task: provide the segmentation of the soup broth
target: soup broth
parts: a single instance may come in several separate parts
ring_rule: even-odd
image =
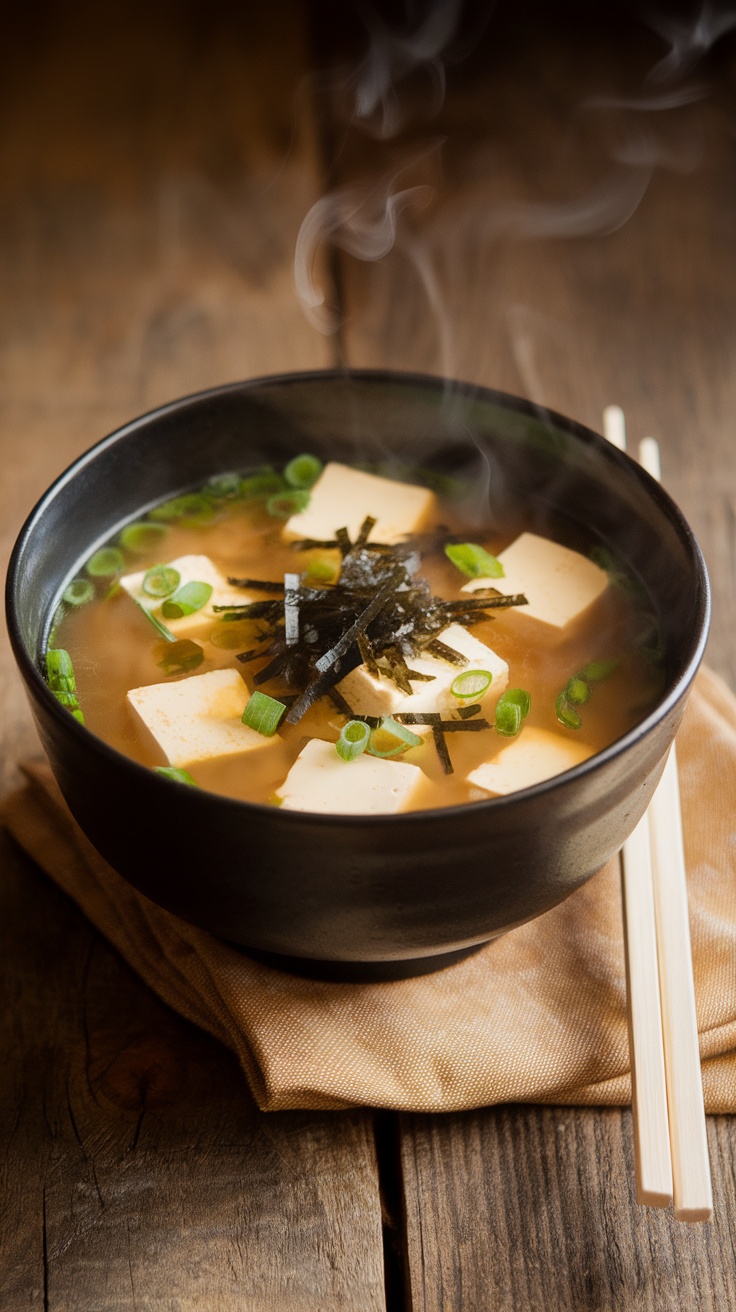
[[[272,662],[268,648],[287,633],[289,587],[297,590],[292,623],[300,630],[293,649],[305,641],[305,598],[314,593],[333,598],[361,530],[351,524],[348,540],[338,533],[348,519],[349,502],[336,511],[328,531],[307,538],[288,526],[309,521],[309,488],[293,488],[280,473],[219,477],[206,488],[162,505],[92,556],[66,591],[53,623],[48,650],[69,653],[76,691],[65,702],[100,739],[151,769],[170,764],[165,751],[131,706],[128,693],[157,685],[176,683],[221,670],[237,671],[248,687],[288,704],[275,732],[258,749],[188,761],[186,771],[197,786],[259,804],[290,804],[284,782],[308,742],[315,739],[334,746],[351,719],[367,725],[368,755],[379,741],[395,754],[375,757],[397,779],[396,764],[416,766],[420,772],[403,809],[426,809],[480,801],[507,790],[477,783],[478,769],[532,741],[537,730],[574,746],[579,760],[594,754],[630,730],[652,706],[662,685],[661,658],[651,607],[639,587],[599,549],[596,558],[609,574],[600,596],[562,626],[525,614],[530,605],[498,605],[503,576],[485,575],[519,532],[464,530],[462,501],[433,496],[419,531],[396,532],[381,556],[382,569],[394,559],[428,583],[432,596],[448,603],[474,602],[477,621],[462,626],[509,667],[506,690],[523,690],[529,700],[498,697],[498,678],[480,695],[446,692],[439,725],[403,723],[414,742],[391,736],[402,715],[401,703],[387,715],[381,704],[356,711],[342,682],[351,664],[365,668],[355,642],[349,643],[338,680],[291,724],[289,718],[309,679],[287,668],[260,683],[257,678]],[[188,557],[206,557],[225,580],[249,580],[240,600],[237,583],[228,584],[236,599],[212,614],[202,606],[173,623],[168,634],[165,599],[148,598],[149,613],[131,596],[129,579]],[[412,693],[431,687],[431,677],[410,679],[420,654],[404,647]],[[367,512],[380,523],[368,529],[365,546],[378,559],[382,506]],[[482,660],[446,665],[454,676],[484,669]],[[358,780],[354,762],[343,759],[330,747],[347,780]],[[398,700],[387,666],[380,660],[381,681]],[[551,526],[549,540],[572,539],[565,526]],[[173,577],[150,575],[160,594]],[[189,667],[172,669],[172,656],[182,651]],[[385,481],[400,505],[403,485]],[[486,591],[462,592],[479,578]],[[561,755],[558,771],[575,762]],[[521,770],[516,787],[530,782]],[[176,611],[178,590],[168,594]],[[187,619],[186,634],[176,625]],[[328,795],[321,810],[332,809]]]

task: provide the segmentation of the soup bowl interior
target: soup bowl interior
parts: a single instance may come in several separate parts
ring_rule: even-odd
[[[700,552],[682,515],[663,490],[627,457],[581,426],[510,396],[435,378],[364,372],[291,375],[239,384],[184,399],[143,417],[101,442],[61,476],[33,511],[15,547],[8,578],[7,601],[11,638],[44,746],[67,803],[91,842],[122,875],[156,903],[252,953],[291,970],[338,978],[392,978],[434,968],[555,905],[599,869],[623,842],[649,803],[705,644],[709,609],[707,577]],[[173,785],[110,747],[76,722],[52,696],[40,672],[50,620],[62,590],[84,559],[124,524],[165,499],[205,482],[216,473],[283,464],[302,451],[346,463],[375,461],[398,475],[421,466],[436,478],[462,476],[474,489],[467,516],[479,532],[493,522],[547,533],[554,522],[571,545],[598,541],[620,560],[647,592],[659,617],[665,654],[664,687],[657,704],[631,732],[575,769],[522,792],[469,805],[390,816],[318,815],[255,805]]]

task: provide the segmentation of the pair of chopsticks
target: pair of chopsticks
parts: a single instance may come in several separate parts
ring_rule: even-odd
[[[621,850],[632,1093],[638,1201],[645,1206],[664,1207],[673,1201],[676,1218],[688,1222],[705,1221],[712,1215],[712,1193],[699,1054],[677,766],[673,744],[661,779],[644,816]],[[626,450],[625,416],[618,406],[608,406],[603,415],[605,437],[621,450]],[[646,436],[638,447],[639,462],[658,482],[661,478],[659,448],[655,439]]]

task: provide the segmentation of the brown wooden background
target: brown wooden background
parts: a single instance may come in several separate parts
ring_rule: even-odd
[[[707,83],[708,97],[666,111],[621,106],[621,99],[670,93],[683,85],[644,86],[667,45],[620,5],[581,15],[563,5],[500,4],[485,38],[464,63],[450,68],[444,109],[427,117],[428,76],[421,71],[401,88],[411,114],[399,136],[381,141],[346,119],[350,85],[338,70],[359,45],[346,6],[119,0],[107,5],[47,3],[15,12],[0,47],[0,380],[2,547],[6,555],[26,512],[54,475],[87,446],[131,416],[180,394],[248,375],[346,363],[441,370],[529,396],[595,427],[606,402],[623,404],[634,439],[650,431],[661,439],[666,482],[693,523],[708,557],[716,600],[710,663],[736,684],[736,464],[733,459],[736,406],[736,62],[733,36],[723,38],[685,81]],[[3,840],[0,897],[3,1061],[0,1082],[0,1307],[88,1312],[166,1312],[445,1310],[726,1309],[736,1306],[736,1140],[728,1117],[709,1120],[716,1203],[714,1224],[690,1229],[635,1206],[629,1111],[504,1107],[442,1118],[359,1114],[258,1114],[230,1054],[161,1005],[56,889]],[[300,220],[323,191],[378,180],[435,187],[433,202],[407,208],[393,252],[370,265],[339,252],[320,258],[342,326],[334,338],[310,327],[293,295],[292,260]],[[6,644],[0,686],[4,786],[16,781],[18,760],[38,750]],[[635,214],[615,232],[591,231],[590,197],[619,217],[653,159],[657,166]],[[429,305],[444,304],[443,333]]]

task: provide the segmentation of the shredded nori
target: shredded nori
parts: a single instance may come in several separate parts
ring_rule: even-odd
[[[425,652],[462,667],[468,661],[437,636],[452,623],[469,626],[491,618],[490,609],[527,604],[524,596],[505,597],[491,588],[482,598],[470,597],[452,602],[433,596],[429,583],[419,575],[421,559],[417,538],[394,545],[368,541],[376,520],[367,516],[353,543],[346,528],[339,529],[331,541],[305,539],[292,544],[297,551],[315,548],[339,550],[343,559],[337,582],[321,587],[292,586],[295,576],[286,576],[285,584],[239,578],[229,580],[234,585],[284,594],[277,598],[214,608],[226,622],[254,618],[262,622],[259,637],[265,645],[239,654],[241,663],[264,657],[268,663],[254,676],[257,686],[278,678],[295,690],[296,697],[285,721],[295,725],[319,697],[329,694],[342,713],[346,713],[334,686],[362,661],[372,674],[391,679],[402,692],[410,696],[413,682],[431,680],[432,676],[412,670],[409,661]],[[444,744],[445,722],[456,729],[479,727],[487,722],[438,721],[438,733]],[[445,764],[446,751],[438,742],[438,751]],[[298,626],[295,639],[294,608]]]

